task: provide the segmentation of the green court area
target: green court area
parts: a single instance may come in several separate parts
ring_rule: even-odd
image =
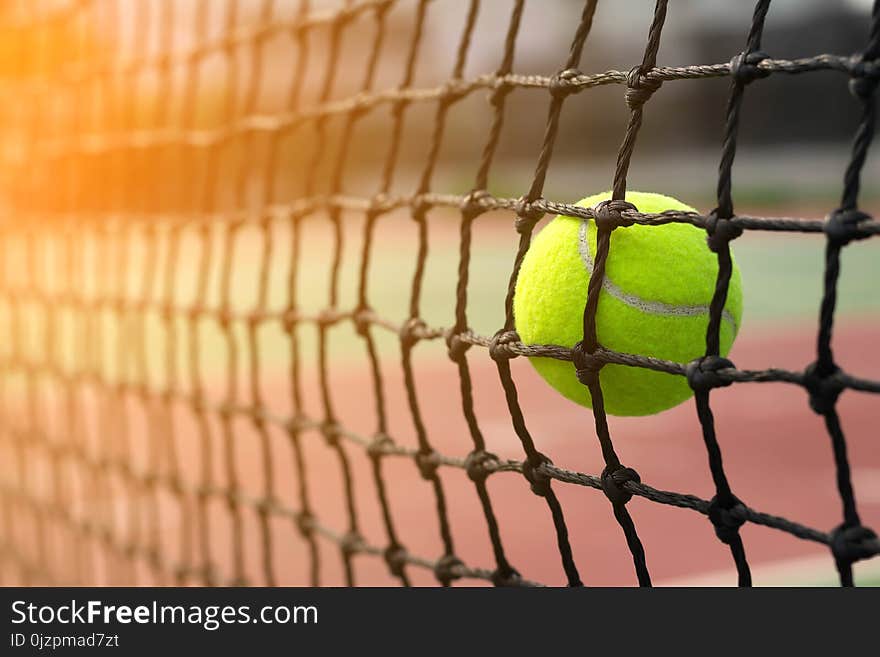
[[[816,321],[822,291],[825,241],[822,235],[774,234],[748,230],[732,247],[742,272],[745,296],[744,331],[760,331],[769,326],[792,322],[811,327]],[[467,302],[469,326],[479,334],[490,335],[503,325],[505,298],[518,240],[508,214],[497,213],[483,216],[474,223]],[[382,218],[376,228],[368,270],[368,302],[378,316],[400,326],[409,316],[413,281],[418,259],[418,226],[402,212]],[[459,221],[455,212],[437,210],[429,216],[428,249],[418,312],[430,327],[450,327],[454,321],[459,264]],[[329,306],[332,256],[336,252],[332,228],[328,219],[317,216],[302,222],[298,301],[303,313],[314,315]],[[845,250],[838,292],[839,318],[880,315],[880,299],[873,293],[880,245],[870,241],[851,245]],[[363,219],[352,215],[344,219],[336,307],[347,311],[357,305],[363,238]],[[281,308],[286,301],[285,260],[283,243],[290,237],[283,232],[280,240],[273,238],[275,253],[269,292],[270,304]],[[256,263],[237,268],[232,297],[246,309],[256,296]],[[340,356],[364,349],[348,321],[332,329],[332,353]],[[257,261],[260,250],[258,233],[240,236],[239,250],[243,261],[250,252]],[[388,330],[374,330],[380,349],[397,349],[397,337]],[[315,332],[305,329],[301,331],[306,351]],[[266,338],[276,330],[267,327]]]
[[[328,217],[319,213],[301,220],[296,260],[290,223],[282,217],[265,228],[249,223],[230,236],[221,223],[213,227],[206,240],[194,227],[181,230],[175,267],[168,267],[170,233],[160,228],[152,250],[141,228],[123,232],[124,238],[98,240],[85,231],[79,280],[62,274],[63,253],[50,239],[38,249],[39,284],[61,294],[71,281],[94,300],[121,296],[129,300],[146,300],[145,313],[129,312],[128,334],[122,336],[113,305],[106,305],[91,319],[102,334],[105,368],[113,373],[120,339],[133,351],[141,348],[152,357],[157,386],[162,382],[168,331],[160,313],[167,293],[176,309],[204,308],[196,342],[205,375],[223,372],[228,365],[228,343],[215,312],[225,305],[239,318],[261,309],[267,319],[259,323],[257,345],[265,367],[286,367],[290,343],[279,318],[290,301],[290,267],[296,261],[296,302],[301,314],[312,319],[331,307],[332,269],[337,255],[339,263],[335,289],[337,310],[348,313],[357,306],[365,229],[363,213],[343,213],[338,235]],[[825,241],[822,235],[748,231],[732,245],[744,279],[744,333],[783,326],[814,326],[821,296]],[[367,271],[367,300],[374,313],[388,325],[373,328],[379,354],[396,357],[399,339],[390,327],[401,325],[409,316],[420,241],[418,224],[402,209],[381,217],[375,227]],[[503,325],[505,297],[518,241],[509,213],[495,212],[481,216],[473,225],[467,304],[469,326],[479,334],[490,335]],[[447,328],[454,323],[460,252],[460,216],[453,210],[436,208],[427,216],[427,253],[417,312],[431,328]],[[850,245],[844,252],[838,292],[838,322],[869,320],[880,315],[880,298],[874,292],[880,244],[870,240]],[[5,264],[21,293],[18,306],[19,338],[37,361],[45,344],[45,314],[39,298],[27,299],[34,282],[27,279],[23,260],[19,272],[14,261]],[[364,345],[350,321],[342,321],[328,331],[330,361],[363,355]],[[173,319],[178,336],[175,349],[182,374],[190,363],[187,314],[177,311]],[[309,363],[316,361],[317,333],[315,322],[305,321],[298,330],[301,352]],[[74,331],[60,329],[61,349],[70,359],[79,357]],[[243,351],[247,343],[247,327],[244,321],[232,321],[231,331]],[[62,304],[55,305],[61,326],[72,326],[80,320]],[[419,347],[428,355],[446,356],[441,340]],[[771,214],[803,216],[802,208],[790,213],[781,205]],[[0,324],[3,334],[11,331],[10,316]],[[151,284],[145,284],[145,272],[154,271]],[[204,272],[206,296],[202,297],[200,283]]]

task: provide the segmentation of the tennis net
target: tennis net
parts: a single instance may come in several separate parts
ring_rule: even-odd
[[[481,578],[497,585],[536,585],[508,559],[488,482],[500,473],[516,473],[548,509],[566,582],[582,584],[558,488],[578,485],[603,492],[624,535],[640,585],[651,585],[647,556],[627,504],[634,496],[704,514],[730,552],[742,586],[752,582],[741,526],[752,522],[828,546],[843,585],[853,585],[853,563],[879,554],[880,543],[858,514],[836,400],[845,389],[879,393],[880,383],[845,372],[836,364],[831,344],[841,254],[848,243],[877,236],[880,224],[858,209],[860,174],[873,136],[880,47],[880,5],[874,4],[867,42],[854,53],[777,60],[760,50],[769,0],[758,1],[742,50],[726,63],[665,68],[656,63],[669,3],[657,0],[640,63],[628,71],[582,72],[582,61],[598,2],[558,4],[573,19],[569,53],[544,75],[516,73],[515,58],[526,0],[511,1],[489,73],[467,74],[481,2],[458,2],[462,15],[448,78],[438,85],[417,85],[419,57],[433,27],[431,0],[352,0],[345,2],[148,2],[47,0],[6,4],[0,11],[2,60],[0,267],[0,571],[5,582],[41,583],[276,584],[288,581],[279,574],[278,527],[296,531],[308,563],[307,583],[322,584],[322,545],[338,550],[346,584],[356,584],[358,557],[379,558],[392,578],[408,586],[416,569],[432,571],[441,585]],[[824,220],[740,216],[734,212],[732,177],[743,98],[752,82],[825,70],[845,76],[860,115],[838,205]],[[612,230],[682,221],[704,229],[719,263],[703,358],[687,364],[604,350],[597,340],[595,317]],[[782,382],[801,387],[828,428],[843,513],[840,525],[829,531],[761,512],[741,502],[726,475],[709,399],[716,388],[748,382]],[[742,370],[718,354],[720,325],[732,268],[729,243],[746,230],[815,233],[827,242],[815,361],[803,370]],[[729,77],[717,189],[717,208],[705,215],[681,212],[646,214],[622,200],[644,116],[662,85]],[[602,403],[601,370],[606,363],[642,367],[687,378],[693,390],[715,492],[711,499],[653,488],[618,458]],[[524,345],[514,331],[513,284],[537,223],[548,213],[596,220],[599,244],[584,313],[584,339],[576,345]],[[614,200],[593,210],[543,197],[566,100],[599,87],[619,87],[629,112],[612,178]],[[570,360],[594,401],[595,437],[606,465],[600,474],[582,474],[540,452],[520,404],[510,360],[524,355]],[[472,331],[469,310],[474,223],[487,213],[503,213],[516,233],[502,324],[493,335]],[[422,344],[444,340],[455,369],[470,449],[443,454],[425,424],[416,354]],[[529,89],[548,98],[530,184],[520,197],[489,193],[511,95]],[[371,281],[380,224],[397,213],[415,222],[414,275],[392,293],[407,300],[403,322],[375,312]],[[435,183],[452,108],[477,95],[489,100],[469,194],[453,193]],[[435,554],[413,553],[402,540],[388,486],[390,461],[404,461],[419,472],[431,496],[440,548]],[[471,367],[475,359],[493,359],[522,458],[502,459],[489,451],[475,407]],[[454,312],[446,326],[428,322],[431,300],[423,297],[432,221],[448,221],[454,211],[458,228]],[[479,500],[495,563],[465,563],[455,550],[446,470],[464,471]],[[357,431],[346,424],[334,373],[356,359],[367,368],[373,431]],[[318,511],[311,487],[327,474],[309,464],[315,443],[333,458],[345,522],[327,522]],[[402,378],[416,445],[407,447],[389,428],[386,388],[392,366]],[[380,507],[384,541],[366,539],[357,503],[368,492]],[[284,360],[285,405],[275,408],[266,387],[267,370]],[[358,335],[359,350],[335,355],[330,334],[346,324]],[[339,289],[346,254],[356,263],[357,293],[346,301]],[[354,480],[352,454],[365,455],[370,464],[369,489]],[[381,60],[389,48],[403,55],[396,79],[384,75]],[[314,367],[318,412],[307,410],[306,370]],[[322,230],[324,249],[315,255],[303,238],[308,230]],[[327,293],[314,308],[303,301],[303,289],[320,286]],[[400,364],[387,362],[383,341],[395,340]],[[345,239],[357,225],[359,252],[344,251]],[[303,265],[312,256],[323,262],[323,280]],[[238,456],[245,434],[252,464],[246,469]],[[400,192],[396,181],[414,171],[411,192]],[[229,545],[217,545],[215,525],[224,525]],[[270,329],[280,337],[267,349],[261,336]],[[406,132],[413,122],[429,128],[421,135]],[[426,147],[414,166],[413,140]],[[171,515],[179,530],[164,530]]]

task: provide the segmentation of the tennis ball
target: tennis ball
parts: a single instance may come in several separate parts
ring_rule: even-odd
[[[672,223],[659,226],[634,225],[613,230],[596,319],[598,342],[607,349],[686,363],[704,354],[710,302],[717,277],[717,256],[707,247],[705,231],[688,224]],[[515,325],[522,341],[528,344],[552,344],[571,347],[583,338],[583,313],[597,245],[596,222],[559,215],[537,234],[526,254],[517,279],[514,302]],[[693,395],[685,377],[631,366],[608,364],[603,367],[599,378],[608,414],[630,416],[653,414],[675,406]],[[540,375],[556,390],[574,402],[591,408],[589,388],[579,382],[572,362],[536,356],[530,360]],[[742,310],[741,274],[735,262],[720,330],[721,355],[727,355],[739,328]],[[676,199],[653,193],[628,192],[625,198],[643,213],[657,213],[669,210],[695,211]],[[580,200],[578,206],[591,207],[612,197],[610,191]]]

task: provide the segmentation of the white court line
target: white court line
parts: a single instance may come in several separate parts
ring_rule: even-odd
[[[804,557],[760,564],[751,568],[753,582],[754,586],[835,586],[839,581],[833,560],[829,553],[824,555]],[[737,578],[735,569],[726,569],[683,578],[660,581],[657,586],[697,587],[736,586]],[[880,558],[855,563],[854,568],[854,575],[857,585],[860,578],[880,579]]]
[[[858,467],[854,467],[852,472],[853,484],[855,490],[858,503],[873,504],[880,504],[880,468]]]

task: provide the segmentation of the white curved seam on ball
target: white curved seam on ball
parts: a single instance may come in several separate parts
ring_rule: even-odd
[[[603,282],[603,290],[614,298],[631,307],[647,313],[661,315],[696,316],[709,313],[709,305],[672,305],[657,301],[646,300],[634,295],[626,293],[614,283],[606,273]],[[594,265],[589,245],[587,232],[588,220],[581,220],[579,229],[578,249],[582,260],[589,274],[592,275]],[[737,331],[736,320],[730,312],[725,308],[722,313],[722,318],[730,324],[735,335]]]

